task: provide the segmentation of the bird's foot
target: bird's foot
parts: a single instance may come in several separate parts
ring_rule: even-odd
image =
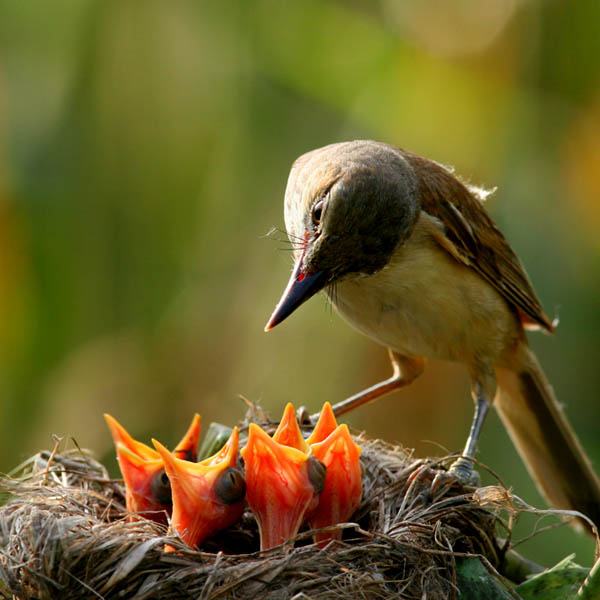
[[[458,485],[462,485],[478,487],[480,484],[480,478],[478,473],[473,470],[472,463],[468,458],[460,457],[451,465],[448,471],[441,470],[427,465],[420,466],[408,477],[408,484],[409,490],[420,482],[431,482],[424,491],[419,494],[426,504],[431,502],[436,498],[441,496],[454,486]]]
[[[464,457],[460,457],[453,462],[448,471],[437,471],[435,476],[431,485],[432,491],[437,494],[443,489],[445,490],[457,482],[462,485],[473,487],[480,487],[480,477],[478,472],[473,469],[473,462],[469,459]]]
[[[478,472],[473,469],[473,462],[468,458],[461,456],[452,463],[447,474],[453,477],[465,486],[480,487],[481,483],[481,480]]]

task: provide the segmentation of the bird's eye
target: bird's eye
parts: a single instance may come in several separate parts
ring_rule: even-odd
[[[150,487],[155,500],[161,504],[168,505],[171,503],[171,488],[169,479],[164,469],[156,473],[152,479]]]
[[[225,504],[229,505],[239,501],[244,498],[246,490],[246,486],[244,478],[238,470],[232,467],[229,467],[219,475],[214,488],[214,492],[218,499]]]
[[[317,226],[321,224],[322,216],[324,205],[324,199],[320,199],[313,207],[312,212],[312,218],[313,224]]]
[[[315,490],[319,494],[323,491],[326,479],[326,466],[319,460],[313,456],[310,456],[307,461],[308,475],[309,479]]]

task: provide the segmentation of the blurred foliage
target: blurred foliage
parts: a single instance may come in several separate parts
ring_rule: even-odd
[[[114,463],[110,436],[100,415],[110,411],[139,438],[176,442],[194,410],[211,420],[232,424],[246,411],[240,393],[278,414],[287,400],[316,410],[325,400],[336,401],[388,375],[386,351],[351,331],[317,298],[268,336],[261,331],[287,280],[291,259],[268,229],[283,226],[282,197],[290,164],[302,152],[334,141],[368,137],[396,144],[450,165],[471,182],[499,188],[487,206],[524,261],[547,311],[562,320],[556,337],[532,336],[533,345],[589,454],[600,464],[599,405],[600,271],[600,4],[595,0],[488,0],[275,1],[269,0],[214,2],[103,0],[3,0],[0,9],[0,470],[9,470],[36,450],[51,446],[50,433],[73,437]],[[416,384],[349,417],[351,425],[430,455],[461,448],[472,416],[466,376],[458,366],[434,363]],[[529,502],[544,505],[500,424],[494,416],[486,428],[479,455]],[[579,563],[591,565],[592,543],[565,527],[529,541],[519,550],[549,565],[573,549]]]

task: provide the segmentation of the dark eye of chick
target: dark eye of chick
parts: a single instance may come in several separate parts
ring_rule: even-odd
[[[320,199],[313,207],[312,212],[312,218],[313,224],[317,226],[321,224],[322,215],[324,206],[324,199]]]
[[[326,479],[326,466],[319,460],[313,456],[310,456],[307,461],[308,474],[309,480],[318,494],[322,492],[324,488]]]
[[[165,471],[161,470],[154,475],[151,482],[151,490],[156,501],[163,505],[167,505],[171,504],[171,488],[169,479]]]
[[[239,501],[244,498],[246,490],[245,480],[240,471],[231,466],[221,473],[215,483],[214,492],[218,499],[225,504],[232,504]]]

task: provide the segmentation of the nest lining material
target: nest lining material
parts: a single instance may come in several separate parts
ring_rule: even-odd
[[[427,469],[412,477],[415,471],[434,462],[414,459],[402,449],[360,435],[355,439],[362,447],[364,497],[351,523],[339,525],[344,531],[343,540],[320,550],[311,544],[310,533],[302,532],[289,544],[260,553],[257,525],[248,511],[237,525],[207,540],[201,551],[194,551],[157,524],[144,520],[128,522],[125,517],[124,492],[119,482],[110,479],[105,468],[79,448],[58,454],[43,452],[31,458],[18,479],[0,478],[0,491],[9,496],[7,503],[0,508],[0,598],[77,598],[196,599],[315,598],[452,598],[456,591],[455,553],[481,555],[490,568],[498,565],[503,554],[495,538],[498,515],[484,508],[472,493],[455,482],[443,485],[432,499],[425,499],[432,484]],[[175,548],[177,552],[163,552],[166,541]]]

